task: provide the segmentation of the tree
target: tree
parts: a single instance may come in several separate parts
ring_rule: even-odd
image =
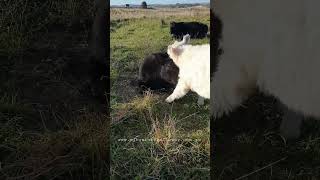
[[[147,4],[144,0],[141,5],[141,6],[143,9],[147,9]]]

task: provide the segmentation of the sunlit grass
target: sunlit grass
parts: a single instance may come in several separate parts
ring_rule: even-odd
[[[154,93],[147,91],[143,94],[138,94],[134,87],[128,81],[134,80],[138,74],[139,66],[145,56],[157,52],[166,52],[167,46],[174,41],[169,32],[169,25],[171,21],[198,21],[209,25],[210,20],[209,13],[209,9],[194,10],[199,12],[199,14],[194,14],[186,9],[139,10],[135,9],[124,10],[111,9],[111,32],[110,36],[111,44],[111,58],[112,84],[111,95],[112,93],[111,105],[112,109],[111,114],[112,121],[111,142],[111,170],[112,178],[142,179],[149,178],[153,178],[168,179],[172,178],[195,179],[209,179],[210,170],[209,163],[210,146],[209,117],[208,104],[200,107],[196,104],[197,102],[195,94],[191,93],[172,104],[168,104],[163,100],[170,94],[164,94]],[[201,44],[210,42],[208,38],[202,39],[192,39],[190,44]]]

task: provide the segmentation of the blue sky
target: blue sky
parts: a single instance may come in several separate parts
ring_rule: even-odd
[[[208,3],[211,1],[209,0],[144,0],[148,4],[168,4],[185,3]],[[114,0],[110,0],[110,4],[113,5],[118,5],[131,4],[135,4],[140,5],[143,0]]]

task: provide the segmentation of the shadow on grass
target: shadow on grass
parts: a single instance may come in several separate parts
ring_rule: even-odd
[[[245,106],[236,110],[228,116],[226,116],[213,123],[215,132],[214,147],[214,156],[211,160],[213,171],[213,179],[267,179],[317,179],[320,174],[320,150],[319,131],[320,123],[313,120],[307,120],[302,127],[302,136],[297,140],[288,141],[279,134],[279,128],[281,121],[282,113],[280,110],[276,99],[259,94],[257,94],[244,103]]]

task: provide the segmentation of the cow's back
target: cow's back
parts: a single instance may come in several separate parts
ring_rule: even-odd
[[[320,52],[318,49],[320,46],[320,27],[318,20],[320,14],[318,10],[320,2],[308,0],[304,1],[296,0],[285,0],[281,1],[273,0],[264,1],[242,0],[221,0],[215,2],[214,12],[222,19],[222,34],[223,38],[220,45],[224,48],[224,53],[220,58],[220,63],[228,63],[237,64],[241,67],[255,67],[258,72],[257,79],[260,89],[274,95],[291,108],[303,112],[307,114],[320,116],[319,110],[320,102],[320,97],[318,93],[320,90],[320,85],[317,78],[320,74],[318,70],[320,66]]]

